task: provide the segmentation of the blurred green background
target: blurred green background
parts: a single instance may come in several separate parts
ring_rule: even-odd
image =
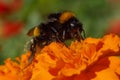
[[[26,42],[30,40],[30,39],[26,34],[30,28],[37,25],[46,20],[47,15],[51,13],[58,12],[62,11],[67,10],[74,12],[79,20],[83,23],[83,26],[86,33],[86,37],[95,37],[99,38],[103,36],[104,34],[112,32],[117,34],[120,35],[120,0],[0,0],[0,63],[3,63],[3,60],[10,57],[13,59],[17,56],[19,56],[24,53],[25,53],[24,48],[24,44],[25,46]]]

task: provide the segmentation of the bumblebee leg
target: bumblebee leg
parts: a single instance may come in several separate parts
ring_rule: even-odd
[[[31,55],[29,58],[29,63],[31,63],[35,55],[36,49],[36,41],[34,37],[31,41],[32,43],[30,47]]]
[[[80,30],[78,28],[77,30],[77,36],[76,37],[78,41],[83,40],[84,39],[82,35],[81,34]]]
[[[84,38],[86,38],[85,31],[83,28],[83,34]]]
[[[59,38],[59,34],[57,30],[53,27],[51,27],[52,30],[55,34],[55,38],[53,37],[55,40],[55,41],[60,42],[64,42]]]
[[[69,33],[71,34],[71,38],[72,38],[79,41],[84,39],[81,34],[81,31],[78,29],[76,29],[74,33]]]
[[[65,29],[62,34],[62,39],[65,40],[65,32],[66,34]]]
[[[58,36],[57,34],[57,41],[61,43],[64,43],[65,39],[65,34],[66,36],[65,32],[66,34],[65,30],[64,30],[60,32]]]

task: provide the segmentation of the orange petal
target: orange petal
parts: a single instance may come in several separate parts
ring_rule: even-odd
[[[118,57],[113,56],[109,58],[110,62],[110,69],[112,69],[119,77],[120,80],[120,58]]]
[[[97,72],[96,73],[97,76],[93,79],[91,80],[120,80],[119,77],[115,74],[116,73],[112,71],[112,70],[108,68],[101,71]]]

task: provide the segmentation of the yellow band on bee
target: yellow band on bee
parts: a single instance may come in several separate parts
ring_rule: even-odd
[[[33,33],[35,37],[39,36],[40,34],[40,29],[37,27],[36,26]]]
[[[76,16],[71,12],[63,12],[59,19],[61,24],[62,23],[63,23],[70,19],[70,18]]]

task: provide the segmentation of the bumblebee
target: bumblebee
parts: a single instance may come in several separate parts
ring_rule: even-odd
[[[50,44],[50,43],[55,41],[56,42],[64,43],[66,40],[73,39],[79,40],[79,41],[83,39],[82,35],[81,34],[83,31],[84,33],[84,30],[82,26],[82,23],[77,19],[73,13],[68,11],[63,11],[65,12],[54,13],[50,13],[52,14],[48,15],[46,22],[44,22],[39,25],[34,27],[28,31],[27,35],[29,36],[33,36],[33,38],[31,40],[30,46],[31,56],[29,61],[31,62],[35,54],[36,50],[36,46],[40,46],[38,47],[42,48],[47,45]]]

